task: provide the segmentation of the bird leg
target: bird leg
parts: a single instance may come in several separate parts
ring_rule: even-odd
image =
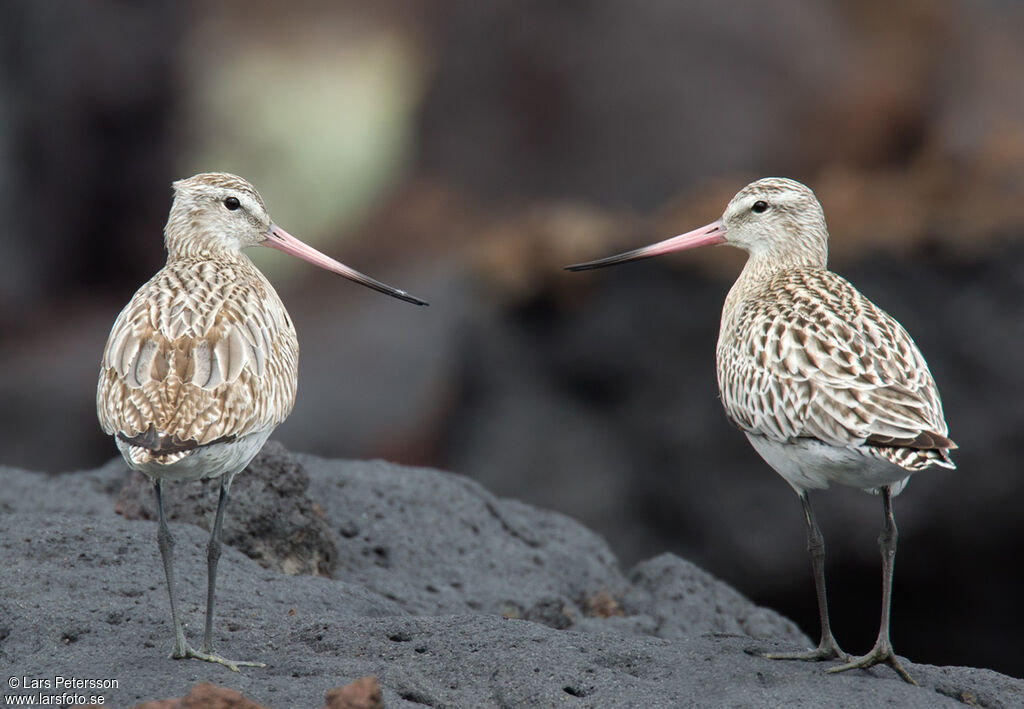
[[[206,614],[203,644],[200,653],[190,649],[190,657],[223,664],[234,671],[238,671],[238,666],[265,667],[266,663],[228,660],[214,653],[212,638],[217,567],[221,552],[221,535],[224,513],[226,506],[230,481],[222,478],[217,509],[213,526],[207,548],[208,580]]]
[[[211,641],[215,575],[220,552],[220,532],[227,495],[227,486],[222,484],[219,502],[213,530],[208,548],[208,563],[209,581],[207,599],[207,617],[202,651],[194,650],[187,642],[177,606],[175,588],[175,579],[173,569],[173,551],[175,543],[167,524],[164,512],[160,480],[155,480],[154,485],[158,507],[159,525],[157,539],[163,562],[168,588],[173,622],[175,629],[175,640],[170,657],[174,659],[192,658],[221,664],[236,672],[239,666],[265,667],[263,663],[233,661],[221,657],[213,653]]]
[[[175,542],[166,522],[162,497],[161,481],[157,478],[154,482],[154,487],[158,508],[159,525],[158,529],[157,540],[163,563],[168,589],[173,623],[175,631],[175,641],[171,653],[171,657],[177,659],[186,657],[189,649],[184,633],[183,627],[177,608],[175,588],[175,580],[173,568],[173,551]]]
[[[879,539],[883,565],[881,622],[877,639],[871,651],[865,655],[839,666],[829,668],[826,672],[835,673],[857,668],[865,668],[884,663],[889,664],[903,680],[914,685],[918,685],[903,668],[893,650],[890,639],[890,616],[893,568],[898,536],[892,505],[890,486],[884,486],[879,489],[883,498],[884,514],[884,524]]]
[[[208,583],[205,625],[202,651],[206,653],[213,653],[212,631],[215,596],[216,573],[221,551],[221,532],[225,507],[227,499],[227,490],[222,481],[219,493],[218,505],[207,548]]]
[[[806,491],[802,491],[799,495],[804,510],[807,533],[807,545],[811,558],[816,590],[821,630],[820,640],[817,648],[806,652],[788,653],[766,653],[765,658],[772,659],[818,661],[836,658],[843,660],[850,659],[839,647],[831,631],[828,610],[824,568],[825,548],[823,536],[818,526]]]

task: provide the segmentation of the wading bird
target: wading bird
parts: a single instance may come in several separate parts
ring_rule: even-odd
[[[355,271],[296,239],[271,221],[261,197],[246,180],[227,173],[203,173],[174,183],[174,201],[165,229],[167,264],[139,289],[115,321],[103,354],[97,391],[97,412],[103,431],[112,436],[129,467],[147,475],[154,484],[159,517],[158,542],[166,577],[175,636],[171,658],[193,658],[220,663],[236,671],[239,665],[258,666],[262,663],[230,661],[214,653],[212,633],[216,576],[223,516],[232,480],[257,454],[274,428],[285,420],[294,405],[297,381],[298,345],[292,321],[270,283],[242,251],[258,244],[275,248],[386,294],[420,306],[427,303]],[[174,540],[165,521],[162,482],[220,479],[219,501],[208,545],[208,579],[204,640],[198,652],[187,643],[176,599],[173,557]]]
[[[749,259],[724,302],[716,357],[719,388],[727,418],[743,431],[760,456],[794,488],[803,506],[820,616],[821,639],[817,648],[806,653],[768,654],[771,659],[844,660],[829,673],[887,663],[906,681],[915,684],[893,652],[889,634],[891,589],[897,534],[891,499],[904,488],[911,474],[934,465],[955,468],[948,452],[957,447],[948,436],[939,394],[926,362],[906,330],[841,277],[827,270],[828,234],[823,211],[812,190],[799,182],[781,178],[766,178],[749,184],[733,197],[720,220],[671,239],[608,258],[566,267],[571,271],[598,268],[710,244],[729,244],[747,251]],[[880,494],[884,510],[884,523],[879,540],[883,564],[882,607],[879,631],[874,647],[864,656],[852,659],[841,651],[830,629],[824,571],[824,542],[809,501],[808,490],[827,488],[833,482]]]

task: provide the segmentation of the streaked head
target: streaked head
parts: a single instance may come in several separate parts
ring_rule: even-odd
[[[796,260],[802,264],[824,267],[827,261],[827,229],[822,209],[813,192],[803,184],[790,179],[769,177],[750,183],[732,198],[720,219],[694,230],[649,246],[595,261],[568,266],[567,270],[584,270],[612,265],[710,244],[729,244],[743,249],[756,258],[768,258],[784,261]]]
[[[338,262],[292,236],[272,222],[260,194],[243,178],[228,173],[212,172],[199,174],[173,183],[175,195],[165,231],[165,241],[170,258],[192,257],[205,258],[258,245],[268,246],[300,258],[320,267],[378,291],[413,304],[426,305],[424,301],[369,277]]]
[[[790,179],[770,177],[753,182],[738,192],[729,203],[721,220],[726,230],[726,242],[757,256],[768,254],[779,257],[802,255],[809,261],[821,261],[814,264],[824,267],[827,260],[828,234],[823,210],[813,191],[802,183]]]
[[[203,251],[213,253],[225,250],[239,250],[262,243],[272,223],[264,202],[253,186],[242,178],[228,173],[213,172],[198,174],[186,179],[176,181],[172,184],[175,195],[165,232],[165,238],[169,253]]]

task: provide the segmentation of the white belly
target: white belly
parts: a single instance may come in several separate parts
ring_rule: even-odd
[[[130,468],[140,471],[154,480],[186,481],[227,476],[228,485],[235,474],[243,470],[261,449],[272,431],[272,427],[261,431],[257,431],[232,441],[215,443],[193,449],[188,455],[169,464],[161,463],[157,458],[141,462],[134,461],[129,451],[129,445],[119,438],[115,438],[117,444]]]
[[[782,442],[747,432],[747,438],[760,456],[799,493],[809,489],[826,489],[832,482],[873,492],[883,486],[891,486],[894,495],[899,493],[905,486],[912,472],[883,459],[873,457],[852,447],[840,447],[829,445],[813,439],[804,438],[789,442]]]

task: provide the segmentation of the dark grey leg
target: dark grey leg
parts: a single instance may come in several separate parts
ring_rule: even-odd
[[[840,649],[831,631],[828,610],[824,567],[825,551],[824,539],[812,510],[807,492],[803,491],[799,495],[805,516],[807,535],[807,546],[811,559],[815,583],[821,630],[820,640],[817,648],[806,652],[790,653],[768,653],[764,656],[769,659],[779,659],[817,661],[837,658],[845,660],[849,657]]]
[[[207,549],[208,579],[206,618],[202,651],[206,653],[213,653],[212,632],[215,596],[215,587],[217,567],[221,552],[221,531],[228,494],[228,489],[222,481],[220,490],[217,510]]]
[[[234,671],[238,671],[238,666],[265,667],[265,663],[229,660],[218,655],[213,650],[212,635],[217,567],[221,552],[221,532],[230,484],[230,478],[222,478],[217,509],[207,548],[208,581],[207,592],[207,603],[203,645],[201,651],[189,650],[189,657],[200,659],[221,664]]]
[[[154,484],[157,499],[159,515],[158,543],[163,561],[167,580],[176,639],[171,655],[174,659],[192,658],[221,664],[236,672],[239,666],[265,667],[264,663],[227,660],[213,653],[211,641],[216,569],[220,554],[220,536],[229,483],[222,483],[216,517],[208,548],[208,573],[207,614],[202,652],[195,650],[188,645],[177,608],[173,568],[173,555],[174,541],[167,526],[163,509],[161,484],[158,479]]]
[[[840,672],[856,668],[866,668],[883,663],[889,664],[905,681],[911,684],[917,684],[903,668],[893,650],[890,639],[890,616],[893,569],[898,537],[892,506],[892,498],[890,486],[879,488],[883,499],[884,513],[884,523],[879,539],[883,565],[882,606],[879,632],[875,645],[869,653],[840,666],[829,668],[828,672]]]
[[[173,552],[175,543],[167,525],[165,517],[162,496],[161,481],[158,479],[153,482],[158,508],[159,527],[157,537],[158,545],[162,559],[168,588],[172,618],[175,634],[175,640],[170,657],[178,659],[186,657],[189,649],[184,633],[183,627],[177,606],[173,565]]]

